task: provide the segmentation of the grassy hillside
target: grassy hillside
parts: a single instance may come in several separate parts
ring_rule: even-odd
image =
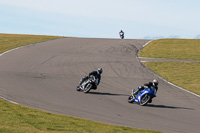
[[[144,62],[144,65],[160,76],[169,81],[181,87],[197,94],[200,95],[200,62]],[[198,39],[163,39],[161,40],[157,40],[153,41],[139,52],[139,57],[159,58],[180,59],[195,59],[200,60],[200,40]]]
[[[137,129],[133,128],[119,126],[115,126],[107,124],[100,123],[88,120],[67,116],[49,113],[42,111],[10,103],[2,99],[0,99],[0,133],[159,133],[158,131],[144,130]],[[0,34],[0,53],[4,52],[13,48],[48,40],[57,38],[61,38],[60,37],[50,36],[42,36],[22,35],[18,35]]]
[[[58,38],[63,38],[59,36],[52,36],[36,35],[28,35],[12,34],[0,34],[0,53],[2,53],[8,50],[18,47],[30,44],[33,44],[39,42],[50,40]]]

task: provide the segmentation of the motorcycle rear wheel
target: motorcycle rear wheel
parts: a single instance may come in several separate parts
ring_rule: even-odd
[[[144,106],[150,101],[151,97],[149,94],[144,94],[146,95],[142,96],[140,104],[142,106]]]
[[[83,91],[84,93],[88,93],[90,90],[92,86],[93,85],[89,83],[89,84],[86,85]]]

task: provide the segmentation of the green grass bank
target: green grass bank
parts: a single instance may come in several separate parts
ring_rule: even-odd
[[[189,59],[200,60],[200,39],[161,39],[159,40],[155,40],[153,41],[140,51],[138,54],[139,57],[158,58],[177,59]]]
[[[170,82],[179,86],[190,91],[199,95],[200,95],[200,62],[162,62],[144,62],[143,64],[148,68],[153,71],[157,74]]]
[[[59,38],[64,38],[60,36],[53,36],[37,35],[28,35],[12,34],[0,34],[0,53],[2,53],[8,50],[22,46],[29,45],[27,44],[32,44],[45,41],[54,39]]]
[[[159,131],[145,130],[126,127],[121,126],[117,126],[101,123],[69,116],[64,115],[54,114],[18,105],[8,102],[0,98],[0,133],[160,133]],[[39,42],[58,38],[62,37],[52,36],[47,36],[25,35],[3,34],[0,34],[0,54],[8,50],[18,47]]]
[[[159,133],[159,132],[147,130],[142,130],[131,128],[119,126],[115,126],[107,124],[96,122],[89,120],[81,119],[73,117],[62,115],[54,114],[22,106],[13,104],[0,99],[0,131],[2,133],[55,133],[59,132],[64,133]]]
[[[199,95],[200,95],[200,62],[144,62],[143,64],[148,68],[160,76],[174,84],[175,84],[183,88]],[[159,40],[155,40],[153,41],[140,51],[138,55],[140,57],[158,58],[177,59],[193,59],[200,60],[200,40],[198,39],[163,39]]]

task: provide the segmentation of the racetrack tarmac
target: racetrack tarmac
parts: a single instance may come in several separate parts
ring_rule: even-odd
[[[63,38],[30,45],[20,48],[0,56],[0,96],[26,106],[36,108],[50,112],[55,113],[68,115],[116,125],[120,125],[137,128],[158,130],[170,133],[200,133],[200,98],[170,85],[159,78],[159,89],[157,93],[157,97],[153,99],[153,102],[147,106],[140,106],[136,104],[131,104],[126,101],[132,89],[147,82],[152,81],[156,76],[142,65],[136,57],[137,51],[150,40],[131,40],[127,39],[123,40],[115,39]],[[90,72],[97,69],[98,67],[102,67],[104,71],[102,75],[102,80],[97,90],[92,90],[87,94],[76,91],[76,86],[78,85],[80,78],[86,75]]]

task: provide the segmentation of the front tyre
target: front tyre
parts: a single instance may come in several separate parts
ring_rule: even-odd
[[[92,87],[92,83],[91,85],[90,83],[86,85],[83,91],[84,93],[88,93]]]
[[[80,86],[77,86],[76,90],[79,91],[81,90]]]
[[[144,94],[146,95],[142,96],[140,104],[141,106],[145,106],[151,99],[151,96],[148,94]]]
[[[129,103],[133,103],[133,96],[131,96],[133,95],[129,96],[128,101]]]

